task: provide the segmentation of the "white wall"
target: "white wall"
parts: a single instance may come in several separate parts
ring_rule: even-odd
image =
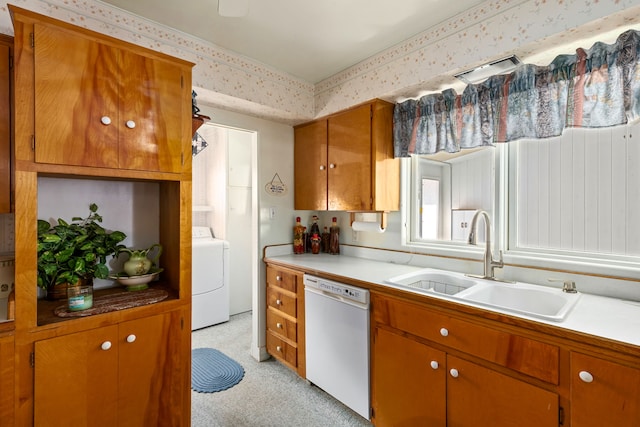
[[[39,177],[38,182],[38,219],[53,221],[59,218],[69,222],[75,217],[85,217],[89,215],[89,205],[95,202],[98,206],[98,212],[103,218],[102,226],[108,230],[119,230],[128,235],[123,244],[129,248],[144,249],[159,241],[159,187],[157,183],[55,178]],[[110,269],[115,272],[122,272],[122,264],[127,257],[122,256],[120,262],[108,262]],[[114,286],[113,280],[97,280],[93,283],[96,288]]]
[[[265,347],[266,315],[265,311],[266,303],[266,274],[263,259],[263,248],[268,245],[287,243],[291,241],[294,221],[293,202],[293,130],[291,126],[211,107],[198,102],[202,114],[212,117],[210,122],[228,127],[253,131],[257,132],[257,155],[252,160],[252,171],[255,175],[254,180],[257,186],[257,199],[255,204],[257,223],[255,233],[255,239],[252,243],[252,253],[241,255],[246,264],[252,268],[253,324],[253,335],[251,345],[251,353],[258,361],[268,357]],[[271,195],[264,190],[266,184],[270,182],[276,172],[287,187],[286,195],[278,196]],[[275,216],[271,219],[269,214],[270,208],[275,208]]]

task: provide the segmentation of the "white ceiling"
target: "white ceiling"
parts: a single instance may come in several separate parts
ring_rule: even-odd
[[[218,0],[106,0],[102,1],[164,25],[181,31],[235,52],[312,83],[316,83],[363,60],[485,1],[478,0],[249,0],[249,12],[245,17],[239,18],[220,17],[217,12]]]

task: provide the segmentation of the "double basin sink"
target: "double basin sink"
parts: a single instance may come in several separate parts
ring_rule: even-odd
[[[518,282],[509,283],[472,277],[459,273],[427,268],[388,279],[385,282],[393,286],[419,293],[443,296],[448,299],[455,300],[498,310],[556,322],[563,322],[571,310],[579,300],[581,293],[568,293],[555,288]]]

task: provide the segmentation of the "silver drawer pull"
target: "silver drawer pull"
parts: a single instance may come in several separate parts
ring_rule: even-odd
[[[276,349],[278,352],[282,352],[282,348],[281,346],[277,346]]]
[[[282,329],[283,326],[282,323],[277,322],[279,323],[276,324],[277,328]]]
[[[282,301],[279,299],[276,300],[276,305],[282,305]]]
[[[281,281],[282,280],[281,276],[277,275],[279,276],[276,276],[276,281]]]

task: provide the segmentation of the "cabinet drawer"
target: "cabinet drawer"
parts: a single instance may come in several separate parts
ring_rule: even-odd
[[[271,331],[267,331],[266,342],[267,340],[267,349],[268,353],[277,358],[289,364],[294,367],[297,367],[297,348],[275,335]]]
[[[267,309],[267,329],[276,334],[295,342],[297,342],[297,322],[286,317],[281,314],[276,310],[270,307]]]
[[[282,291],[279,288],[271,286],[267,286],[267,306],[283,312],[293,317],[297,317],[297,305],[296,303],[297,299],[296,297]]]
[[[411,303],[389,298],[375,296],[373,300],[375,321],[464,352],[553,384],[558,384],[559,370],[559,347],[531,339],[454,318]]]
[[[267,284],[272,286],[276,286],[285,289],[294,293],[298,292],[297,291],[296,275],[293,273],[285,271],[272,267],[267,267]]]

